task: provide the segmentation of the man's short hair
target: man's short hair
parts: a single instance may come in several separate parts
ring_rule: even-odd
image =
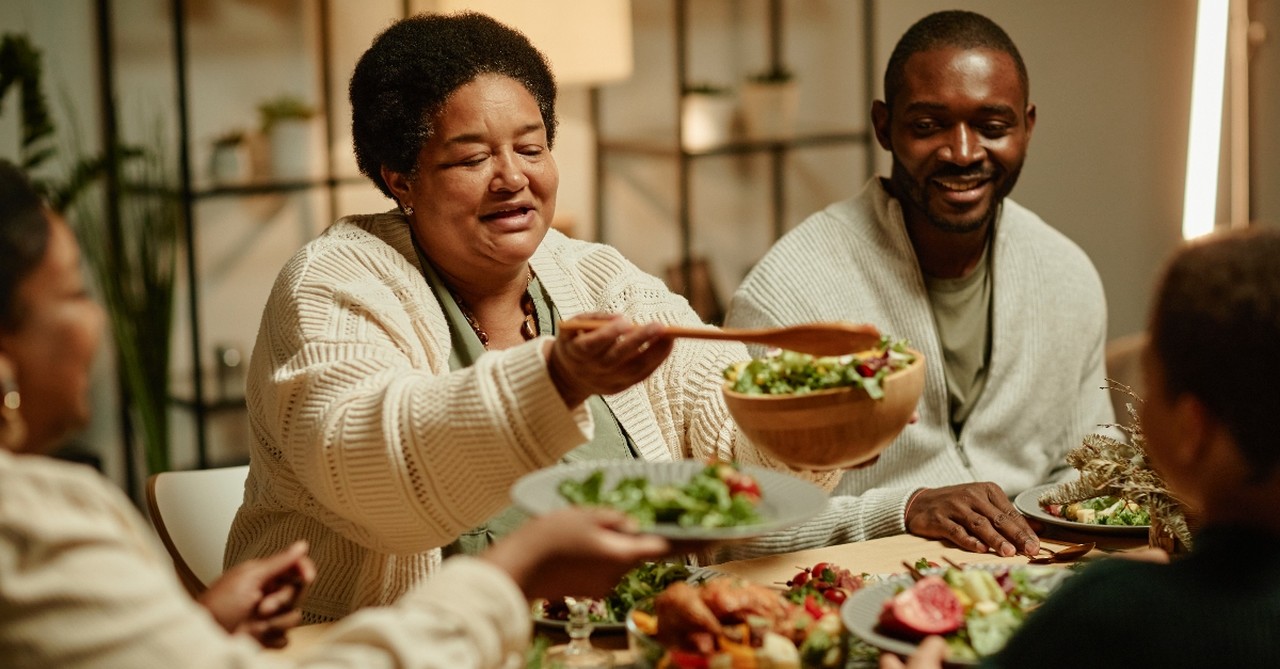
[[[1006,32],[990,19],[974,12],[959,10],[950,10],[933,13],[919,20],[908,29],[897,43],[889,59],[884,76],[885,103],[892,110],[895,98],[905,83],[905,66],[910,57],[916,53],[943,48],[976,49],[987,49],[1008,54],[1015,64],[1024,95],[1024,102],[1029,99],[1029,78],[1025,64],[1016,46]]]
[[[1280,461],[1280,340],[1280,230],[1252,228],[1241,231],[1218,233],[1189,244],[1171,259],[1160,282],[1150,324],[1150,344],[1164,373],[1166,395],[1172,399],[1186,393],[1196,398],[1228,429],[1245,457],[1261,479],[1274,471]]]

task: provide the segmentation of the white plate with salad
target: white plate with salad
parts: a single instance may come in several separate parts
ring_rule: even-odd
[[[1066,527],[1079,532],[1103,534],[1140,535],[1147,535],[1150,529],[1149,516],[1141,516],[1147,518],[1147,522],[1140,524],[1102,524],[1098,522],[1081,522],[1059,515],[1055,515],[1042,507],[1039,501],[1039,496],[1057,484],[1046,484],[1025,490],[1014,498],[1014,506],[1024,515],[1049,524]],[[1097,515],[1104,513],[1111,515],[1116,513],[1118,509],[1117,504],[1124,505],[1121,500],[1116,499],[1107,502],[1090,500],[1083,503],[1086,507],[1099,507],[1088,509],[1096,519]],[[1133,523],[1133,515],[1126,513],[1124,517]],[[1104,498],[1094,498],[1101,501]]]
[[[609,594],[602,599],[589,599],[588,616],[593,630],[603,632],[622,632],[625,628],[625,617],[632,608],[648,606],[654,596],[676,581],[700,581],[713,571],[703,568],[691,568],[682,563],[661,561],[645,563],[627,572]],[[563,599],[557,600],[536,599],[531,602],[534,623],[548,627],[564,629],[568,626],[569,607]]]
[[[1072,574],[1072,570],[1054,566],[985,564],[967,566],[963,570],[934,568],[923,571],[932,580],[916,582],[908,575],[901,574],[854,592],[841,607],[841,618],[849,631],[870,645],[883,651],[909,655],[915,651],[921,638],[928,634],[940,634],[948,644],[947,666],[974,666],[984,657],[998,652],[1031,612]]]
[[[512,486],[511,496],[515,506],[532,515],[542,515],[573,504],[606,506],[620,509],[638,520],[643,531],[678,540],[726,540],[750,538],[799,524],[821,511],[828,497],[818,486],[789,475],[757,467],[705,463],[700,461],[652,462],[633,460],[603,460],[557,465],[525,475]],[[719,476],[707,473],[711,467],[730,467]],[[561,493],[568,489],[569,497]]]

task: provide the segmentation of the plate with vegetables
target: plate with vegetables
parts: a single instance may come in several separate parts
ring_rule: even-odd
[[[1071,504],[1059,505],[1042,505],[1038,500],[1045,491],[1053,488],[1056,484],[1047,484],[1028,489],[1017,495],[1014,501],[1015,508],[1027,516],[1049,524],[1067,527],[1080,532],[1107,534],[1147,535],[1150,528],[1150,516],[1148,511],[1137,503],[1107,496],[1097,497]]]
[[[605,598],[589,600],[588,617],[595,631],[619,632],[625,629],[625,617],[632,608],[646,609],[651,606],[652,598],[671,584],[678,581],[698,580],[693,571],[684,564],[675,562],[647,562],[626,573],[619,582]],[[535,623],[549,627],[563,628],[567,626],[569,610],[567,603],[562,599],[553,600],[537,599],[532,602],[532,616]]]
[[[841,608],[841,616],[846,628],[869,644],[883,650],[905,655],[911,654],[923,638],[930,635],[941,635],[948,644],[947,663],[954,665],[975,665],[983,658],[999,651],[1033,611],[1074,572],[1059,567],[1030,565],[972,565],[962,569],[950,568],[925,570],[918,581],[907,575],[894,576],[877,585],[870,585],[854,593]]]
[[[519,479],[510,490],[514,504],[527,513],[538,516],[569,505],[610,507],[620,510],[634,518],[644,531],[676,540],[724,540],[749,538],[795,525],[810,518],[824,507],[828,496],[814,484],[780,472],[722,462],[681,461],[677,462],[650,462],[634,460],[610,460],[562,464],[534,472]]]

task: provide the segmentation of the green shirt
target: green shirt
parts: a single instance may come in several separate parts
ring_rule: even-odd
[[[449,328],[451,341],[450,370],[469,368],[486,350],[446,285],[419,247],[418,256],[426,280],[441,305]],[[636,448],[602,398],[593,394],[587,401],[595,427],[591,440],[562,456],[562,462],[628,458],[635,458]],[[496,539],[512,531],[526,519],[526,515],[514,507],[508,507],[491,518],[484,524],[465,532],[444,550],[446,556],[461,553],[474,555],[481,552]],[[527,289],[533,300],[538,332],[542,334],[555,334],[559,315],[537,277],[533,277]]]
[[[951,423],[953,429],[958,436],[985,384],[991,347],[990,326],[992,283],[990,277],[989,244],[974,270],[966,276],[953,279],[943,279],[926,276],[925,281],[943,353]]]

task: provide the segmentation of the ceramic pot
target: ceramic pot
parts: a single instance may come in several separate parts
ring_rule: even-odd
[[[688,150],[703,150],[728,142],[731,138],[731,134],[735,104],[733,97],[727,94],[689,93],[682,98],[682,146]]]
[[[748,139],[775,139],[788,137],[794,134],[799,101],[797,84],[793,81],[781,82],[753,82],[745,83],[741,92],[743,125]]]

